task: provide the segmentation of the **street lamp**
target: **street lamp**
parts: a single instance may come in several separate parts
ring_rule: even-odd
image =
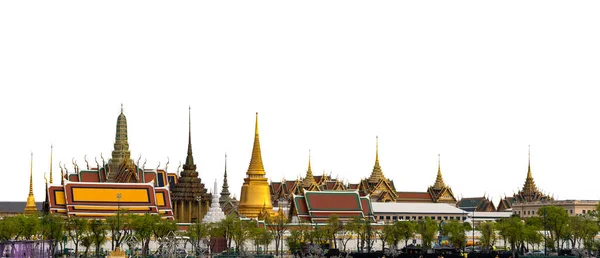
[[[196,253],[199,253],[200,245],[200,225],[201,219],[200,221],[201,213],[201,202],[202,198],[199,194],[196,198],[196,199],[198,203],[198,214],[196,222],[197,243],[196,248]]]
[[[116,196],[118,202],[117,219],[117,238],[116,249],[119,250],[119,242],[121,234],[120,227],[120,200],[122,196],[122,194],[121,193],[117,193]]]

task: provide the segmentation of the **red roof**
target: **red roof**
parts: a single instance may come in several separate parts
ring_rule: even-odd
[[[431,201],[432,199],[430,193],[426,192],[397,192],[397,197],[401,199],[420,199],[427,200]]]

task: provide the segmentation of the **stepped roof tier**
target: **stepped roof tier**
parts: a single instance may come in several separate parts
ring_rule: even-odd
[[[340,221],[349,221],[356,217],[367,219],[374,221],[370,198],[367,196],[362,196],[356,191],[305,191],[303,195],[294,195],[291,205],[288,218],[295,218],[300,222],[325,223],[331,215],[337,215]]]

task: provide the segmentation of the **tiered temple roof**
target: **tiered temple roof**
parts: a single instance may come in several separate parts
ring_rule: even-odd
[[[296,217],[301,222],[322,223],[326,223],[329,217],[333,215],[337,215],[340,221],[349,221],[356,217],[374,220],[370,197],[366,196],[361,197],[357,191],[305,191],[303,195],[294,195],[291,205],[289,218]]]
[[[168,178],[166,170],[154,169],[146,169],[133,162],[130,158],[129,144],[127,142],[127,125],[125,116],[121,106],[121,112],[118,118],[115,142],[112,158],[106,163],[102,157],[102,164],[96,163],[96,168],[91,168],[87,164],[85,170],[80,170],[78,165],[73,161],[75,172],[70,174],[65,168],[61,167],[61,185],[49,185],[47,188],[49,212],[81,217],[100,217],[113,216],[120,208],[132,213],[144,213],[159,214],[168,219],[173,219]]]
[[[224,219],[225,219],[225,215],[223,211],[221,209],[219,202],[219,195],[217,192],[217,184],[216,180],[215,180],[212,197],[212,202],[210,208],[204,217],[202,221],[204,223],[214,223],[219,222]]]

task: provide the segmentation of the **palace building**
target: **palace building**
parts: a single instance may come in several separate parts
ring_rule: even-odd
[[[553,201],[554,199],[550,196],[546,195],[539,191],[535,184],[532,174],[531,169],[531,158],[530,151],[528,153],[528,166],[527,175],[522,190],[515,194],[511,197],[506,197],[500,200],[499,205],[498,203],[497,211],[501,212],[506,211],[510,211],[513,205],[517,203],[525,203],[543,201]]]

